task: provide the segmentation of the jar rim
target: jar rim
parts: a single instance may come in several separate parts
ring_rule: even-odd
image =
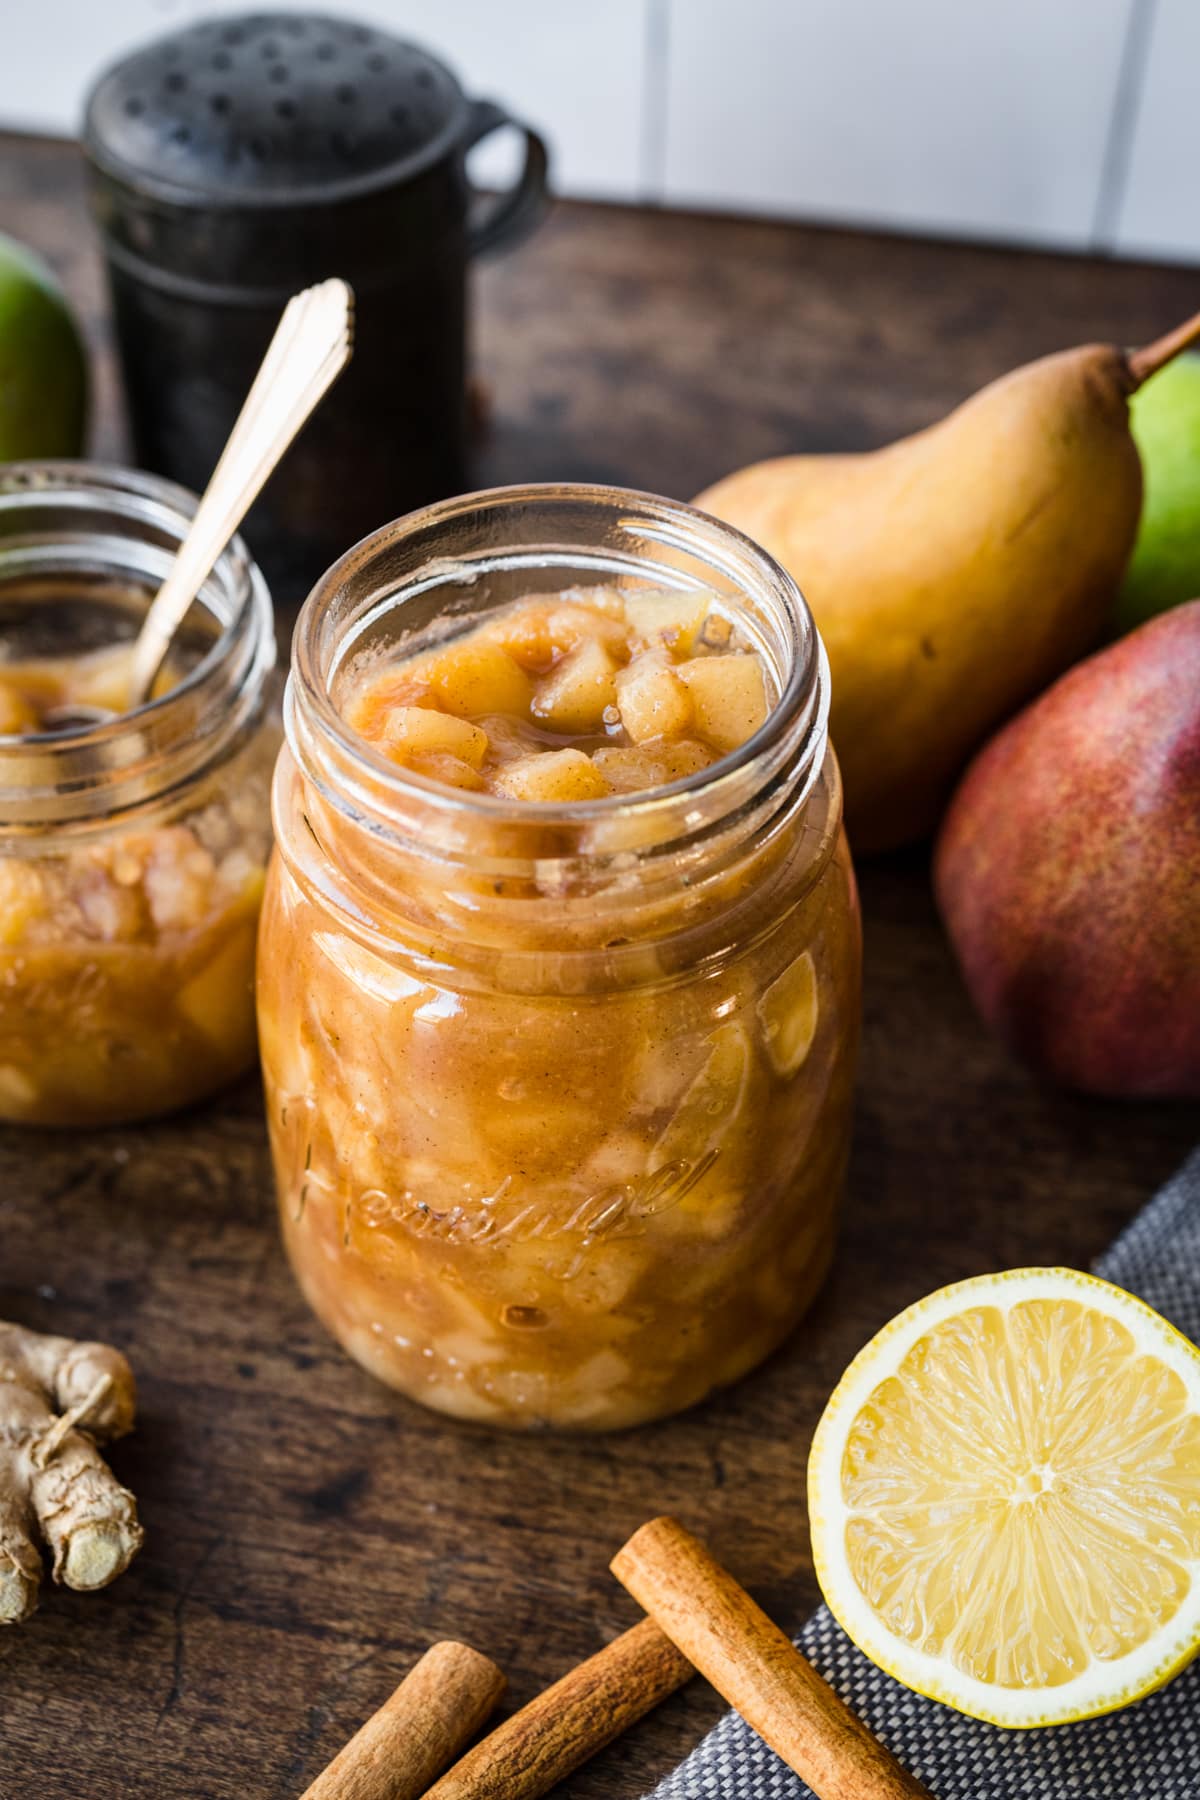
[[[110,720],[67,731],[12,734],[0,737],[0,835],[111,815],[156,797],[214,763],[244,731],[251,712],[257,713],[275,653],[272,607],[266,584],[240,536],[232,538],[196,596],[219,629],[197,662],[170,691]],[[98,461],[58,459],[11,462],[0,467],[0,592],[9,578],[82,571],[131,573],[116,560],[116,543],[143,554],[146,579],[162,578],[195,513],[199,499],[186,488],[156,475]],[[78,531],[55,530],[50,516],[66,509]],[[89,548],[88,529],[103,522],[108,530]],[[5,530],[23,513],[29,513],[29,528]]]
[[[431,815],[468,833],[472,821],[572,832],[586,830],[618,815],[650,824],[658,816],[665,830],[647,836],[676,842],[680,831],[728,818],[741,809],[784,762],[801,763],[799,774],[811,784],[821,767],[827,740],[829,700],[828,666],[815,623],[796,582],[769,553],[734,527],[692,506],[639,490],[584,483],[534,483],[497,487],[446,499],[402,516],[353,545],[315,584],[298,615],[285,703],[285,726],[293,753],[311,779],[317,743],[336,757],[335,788],[378,827],[392,801],[398,814],[415,800]],[[701,552],[722,575],[771,597],[787,625],[791,650],[779,695],[762,726],[743,744],[700,772],[638,794],[614,794],[580,802],[532,802],[443,785],[395,763],[350,727],[332,698],[331,684],[355,639],[382,608],[403,605],[404,591],[396,585],[370,586],[371,566],[405,540],[414,542],[472,519],[487,520],[508,509],[582,506],[613,515],[625,526],[641,520],[643,538],[671,549]],[[452,555],[423,564],[430,582],[468,563]],[[344,620],[339,614],[356,584],[366,596]],[[549,541],[542,566],[569,560]],[[483,554],[468,580],[487,570],[490,555]],[[628,569],[644,577],[652,563]]]

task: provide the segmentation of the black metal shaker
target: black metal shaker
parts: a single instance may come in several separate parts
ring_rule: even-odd
[[[465,350],[467,265],[477,252],[513,239],[535,224],[544,206],[548,151],[537,133],[524,125],[524,168],[514,188],[500,196],[478,196],[467,181],[465,153],[487,133],[515,122],[493,102],[468,100],[451,71],[423,49],[368,27],[307,13],[219,16],[156,40],[102,74],[87,99],[84,142],[105,250],[135,454],[143,465],[197,490],[205,486],[289,295],[332,274],[348,279],[356,292],[356,354],[249,514],[245,535],[277,596],[298,603],[321,571],[356,540],[389,518],[466,486]]]

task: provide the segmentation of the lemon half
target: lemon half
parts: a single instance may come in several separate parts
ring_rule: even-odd
[[[1124,1706],[1164,1684],[1200,1650],[1200,1351],[1147,1305],[1106,1281],[1067,1269],[1024,1269],[967,1280],[936,1292],[900,1314],[859,1353],[839,1383],[818,1426],[809,1461],[809,1507],[816,1572],[830,1610],[862,1651],[897,1680],[969,1715],[1004,1726],[1031,1727],[1085,1718]]]

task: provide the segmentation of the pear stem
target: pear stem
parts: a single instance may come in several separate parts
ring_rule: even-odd
[[[1129,353],[1126,360],[1134,391],[1193,342],[1200,338],[1200,312],[1193,317],[1148,345]]]

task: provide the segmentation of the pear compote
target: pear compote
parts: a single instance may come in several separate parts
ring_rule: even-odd
[[[257,920],[270,841],[269,781],[278,741],[267,688],[275,652],[270,603],[261,580],[237,543],[220,558],[185,628],[178,655],[147,706],[126,712],[134,632],[189,523],[190,497],[152,478],[80,464],[14,464],[0,474],[0,1118],[23,1123],[87,1126],[127,1122],[173,1110],[215,1090],[252,1065],[256,1054],[253,977]]]
[[[257,920],[270,841],[268,787],[273,741],[242,757],[236,784],[211,793],[182,817],[146,818],[99,839],[57,852],[0,855],[0,1117],[27,1123],[104,1124],[164,1113],[222,1085],[254,1061],[253,968]],[[57,717],[93,707],[119,714],[131,672],[131,648],[123,645],[77,657],[0,666],[0,738],[54,736]],[[156,697],[169,693],[174,679],[161,680]]]
[[[521,601],[444,647],[419,654],[368,682],[347,708],[348,723],[392,759],[438,782],[527,802],[575,802],[646,790],[699,774],[754,735],[768,716],[768,693],[763,661],[708,591],[681,594],[651,590],[625,596],[610,586]]]
[[[791,580],[751,544],[689,509],[607,490],[530,489],[451,501],[366,539],[320,583],[299,623],[275,793],[277,853],[268,876],[258,957],[260,1038],[285,1241],[305,1295],[345,1348],[384,1380],[434,1408],[501,1426],[627,1426],[683,1408],[746,1372],[780,1342],[812,1299],[828,1264],[848,1143],[859,1008],[858,910],[826,729],[828,675],[814,627]],[[648,537],[654,523],[680,534],[672,555]]]

